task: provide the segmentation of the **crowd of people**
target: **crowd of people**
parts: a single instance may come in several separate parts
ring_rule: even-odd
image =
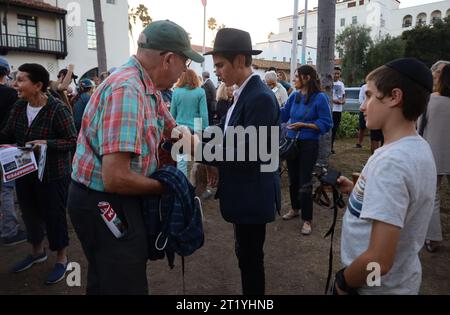
[[[225,154],[237,148],[228,146],[226,131],[233,127],[283,127],[285,137],[293,140],[297,154],[286,161],[289,180],[290,209],[282,217],[285,221],[301,217],[299,232],[306,236],[313,233],[313,171],[317,161],[321,136],[331,131],[334,145],[345,105],[345,86],[341,79],[341,68],[335,66],[332,96],[323,91],[318,73],[312,65],[300,65],[291,86],[284,71],[269,69],[262,78],[252,70],[252,56],[262,53],[253,49],[249,33],[233,28],[219,29],[211,53],[219,85],[215,86],[207,70],[200,75],[188,67],[193,62],[201,63],[205,59],[191,48],[188,32],[175,23],[167,20],[150,23],[139,37],[137,53],[122,66],[101,74],[98,78],[85,78],[77,82],[73,64],[60,71],[56,81],[51,81],[47,70],[39,64],[27,63],[20,66],[12,79],[7,59],[0,58],[0,144],[14,144],[21,147],[32,146],[36,151],[42,144],[48,148],[43,180],[39,180],[36,172],[1,185],[1,231],[3,245],[13,245],[26,241],[31,245],[29,255],[16,263],[11,270],[15,273],[22,272],[49,259],[43,240],[47,237],[50,251],[56,252],[54,267],[45,282],[49,285],[63,280],[67,270],[69,241],[66,213],[68,213],[88,263],[87,294],[148,294],[147,272],[147,228],[142,219],[142,197],[167,194],[167,187],[151,176],[166,163],[176,165],[186,177],[191,167],[190,179],[195,186],[204,186],[203,198],[210,198],[215,188],[223,218],[233,225],[236,255],[241,273],[242,294],[247,295],[263,295],[265,291],[264,247],[267,224],[274,221],[281,207],[280,171],[261,172],[262,159],[240,161],[223,159],[203,160],[188,164],[189,156],[212,145],[201,135],[209,126],[217,125],[225,134],[223,143],[212,146]],[[445,126],[450,117],[450,62],[439,61],[429,69],[421,62],[411,57],[392,61],[370,72],[361,91],[360,135],[356,148],[361,148],[366,127],[371,130],[372,153],[356,183],[342,176],[338,180],[338,190],[350,196],[342,223],[341,256],[343,268],[335,274],[333,294],[419,294],[421,281],[421,267],[418,253],[424,245],[427,251],[436,252],[442,239],[440,216],[439,190],[444,176],[450,181],[450,147],[445,135]],[[100,217],[98,204],[107,201],[127,225],[127,234],[119,239],[114,237]],[[189,150],[164,159],[162,145],[165,141],[189,143]],[[366,284],[369,263],[379,263],[382,278],[379,287]],[[14,203],[15,190],[26,230],[21,230]],[[247,139],[243,145],[249,150],[251,143]],[[71,87],[71,82],[76,82],[76,92]]]

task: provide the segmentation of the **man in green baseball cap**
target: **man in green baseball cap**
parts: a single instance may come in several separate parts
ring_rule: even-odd
[[[72,180],[68,203],[69,213],[89,264],[89,274],[87,282],[87,294],[148,294],[148,289],[146,268],[148,259],[147,234],[142,217],[143,209],[140,201],[142,196],[159,196],[165,189],[161,183],[151,178],[159,165],[158,150],[163,138],[170,139],[176,123],[162,100],[161,90],[169,89],[187,69],[191,60],[202,63],[204,58],[192,50],[187,32],[175,23],[166,20],[151,23],[141,34],[138,41],[139,47],[136,55],[129,58],[128,62],[109,75],[91,96],[89,104],[84,113],[79,136],[79,141],[73,162]],[[99,218],[99,211],[96,204],[107,201],[122,220],[128,224],[127,236],[117,239]]]

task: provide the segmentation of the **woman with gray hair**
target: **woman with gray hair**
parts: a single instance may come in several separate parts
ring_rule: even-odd
[[[265,73],[265,81],[267,85],[271,88],[275,95],[277,99],[278,103],[281,108],[284,107],[285,104],[288,99],[288,95],[286,90],[281,84],[277,82],[277,75],[275,71],[269,71]]]
[[[438,80],[440,76],[442,70],[445,65],[450,64],[450,61],[442,60],[440,60],[436,62],[431,66],[431,69],[433,77],[433,91],[436,91],[437,87]]]
[[[450,143],[445,135],[448,134],[448,122],[450,119],[450,62],[441,62],[434,70],[432,69],[435,85],[434,92],[431,96],[426,112],[421,118],[419,125],[419,132],[430,145],[436,163],[437,175],[437,186],[433,213],[428,228],[425,244],[425,249],[430,252],[435,252],[442,240],[442,232],[440,216],[440,188],[443,177],[446,176],[450,185]]]

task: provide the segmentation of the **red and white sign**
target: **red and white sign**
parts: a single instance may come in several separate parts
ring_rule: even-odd
[[[3,181],[8,182],[16,179],[31,173],[39,169],[38,168],[33,151],[29,150],[22,150],[16,147],[10,146],[0,146],[0,162],[1,172],[3,176]]]

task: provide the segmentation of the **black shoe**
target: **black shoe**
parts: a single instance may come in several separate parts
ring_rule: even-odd
[[[334,150],[331,150],[331,154],[336,154]]]
[[[27,234],[25,231],[19,230],[18,230],[17,234],[14,236],[6,238],[3,238],[3,245],[6,246],[11,246],[19,244],[24,242],[27,241]]]
[[[360,144],[355,144],[354,148],[362,148],[362,145]]]

